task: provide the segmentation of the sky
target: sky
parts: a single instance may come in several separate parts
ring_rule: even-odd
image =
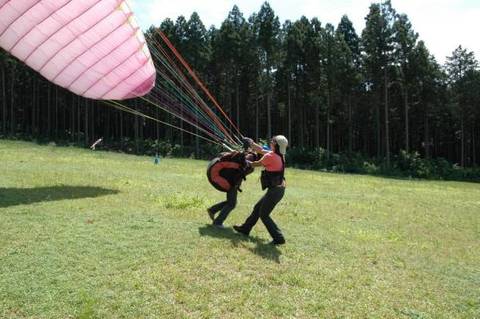
[[[480,0],[392,0],[392,5],[397,12],[407,14],[415,30],[439,63],[443,64],[448,56],[460,45],[464,48],[474,52],[477,60],[480,60],[480,38],[477,34],[480,30]],[[158,26],[167,17],[175,21],[180,14],[188,18],[195,10],[207,28],[214,24],[218,29],[236,3],[246,19],[253,13],[259,11],[264,0],[133,0],[129,0],[141,27],[145,29],[152,25]],[[295,21],[303,15],[310,19],[316,16],[323,24],[330,23],[336,27],[345,13],[353,23],[356,31],[360,36],[365,24],[365,17],[368,13],[369,5],[374,1],[368,0],[272,0],[268,1],[281,22],[288,20]]]

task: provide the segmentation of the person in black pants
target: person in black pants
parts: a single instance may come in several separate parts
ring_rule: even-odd
[[[230,213],[236,206],[237,202],[238,189],[238,185],[232,185],[232,186],[226,195],[226,201],[221,202],[216,204],[209,208],[207,210],[209,216],[212,220],[214,226],[220,228],[224,228],[223,223]],[[215,215],[218,212],[220,212],[216,218]]]
[[[248,165],[247,158],[251,158],[253,157],[242,152],[235,152],[223,153],[221,157],[212,161],[207,172],[209,179],[215,183],[219,183],[218,179],[220,178],[223,182],[228,184],[228,189],[224,183],[221,189],[226,191],[226,200],[214,205],[207,209],[208,214],[212,221],[214,226],[218,228],[224,228],[223,223],[231,212],[236,207],[238,191],[241,191],[240,187],[243,180],[245,180],[247,175],[253,172],[253,168]],[[217,167],[216,173],[212,173],[211,168]],[[215,215],[219,212],[220,212],[216,218]]]
[[[280,229],[270,216],[276,205],[280,202],[284,195],[286,185],[284,176],[285,166],[285,158],[286,148],[288,144],[288,140],[282,135],[273,137],[270,143],[270,147],[272,151],[268,152],[264,151],[262,147],[252,141],[250,142],[252,149],[260,153],[264,154],[260,160],[252,163],[254,167],[262,166],[266,169],[262,173],[261,177],[262,189],[267,189],[265,195],[258,201],[250,215],[242,225],[237,225],[233,226],[234,230],[240,233],[248,236],[251,230],[260,218],[273,239],[271,244],[276,245],[280,245],[285,244],[285,239]]]

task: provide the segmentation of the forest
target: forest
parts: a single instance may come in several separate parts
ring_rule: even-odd
[[[364,30],[356,30],[347,16],[339,17],[338,26],[323,22],[316,18],[282,22],[267,1],[257,12],[246,18],[237,6],[233,7],[219,28],[205,26],[196,12],[189,17],[180,16],[175,21],[167,19],[146,30],[147,39],[154,38],[157,29],[162,30],[205,83],[244,135],[257,139],[267,139],[276,134],[286,135],[290,140],[289,164],[300,167],[364,173],[396,171],[408,176],[477,179],[480,152],[480,69],[474,53],[460,45],[452,51],[445,64],[439,64],[416,32],[407,15],[396,11],[390,1],[371,3]],[[54,85],[4,51],[0,49],[0,133],[2,137],[72,145],[89,146],[99,138],[103,138],[103,148],[139,154],[155,154],[204,158],[216,151],[212,146],[182,132],[133,114],[126,113],[100,101],[83,98]],[[130,107],[147,112],[149,107],[140,98],[123,102]],[[155,117],[176,125],[183,125],[173,116],[156,110]]]

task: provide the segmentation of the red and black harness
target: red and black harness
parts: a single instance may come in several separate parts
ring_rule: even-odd
[[[234,151],[230,152],[222,153],[217,157],[215,158],[209,163],[207,170],[207,176],[210,183],[218,190],[224,192],[230,191],[232,187],[237,187],[239,191],[241,191],[240,186],[243,180],[245,180],[247,175],[253,172],[253,167],[248,162],[257,160],[257,155],[253,153]]]

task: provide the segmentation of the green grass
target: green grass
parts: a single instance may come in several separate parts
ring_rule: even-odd
[[[261,222],[254,230],[250,239],[239,236],[230,229],[223,230],[211,229],[205,209],[224,196],[211,187],[205,177],[206,161],[163,159],[157,166],[151,158],[0,140],[0,318],[370,318],[480,318],[480,186],[472,183],[397,180],[365,176],[327,174],[289,169],[287,173],[288,185],[286,197],[272,214],[286,235],[287,245],[277,248],[267,245],[270,239]],[[244,184],[237,208],[227,220],[227,225],[242,222],[261,195],[257,171]]]

